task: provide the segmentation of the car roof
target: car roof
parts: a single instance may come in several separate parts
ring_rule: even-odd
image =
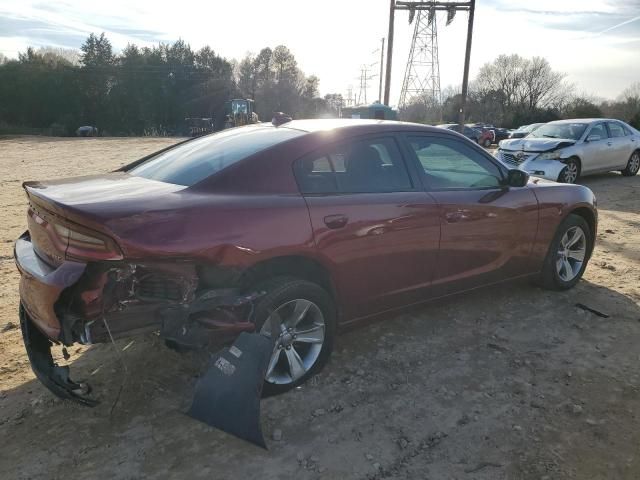
[[[620,122],[620,120],[608,118],[579,118],[575,119],[566,119],[553,121],[548,123],[556,124],[577,123],[590,123],[602,121],[613,121]]]
[[[309,133],[336,129],[345,130],[349,129],[360,130],[364,129],[373,131],[384,130],[390,131],[399,129],[404,130],[419,129],[423,129],[427,131],[438,131],[436,128],[422,124],[407,122],[385,120],[363,119],[349,119],[342,118],[338,119],[319,119],[293,120],[275,128],[286,128],[304,131]]]

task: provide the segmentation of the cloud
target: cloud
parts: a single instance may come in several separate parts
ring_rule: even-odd
[[[0,16],[0,39],[3,37],[24,37],[28,38],[31,45],[38,46],[53,45],[57,46],[77,48],[79,43],[86,37],[86,33],[76,30],[52,25],[46,22],[38,20],[23,18],[4,17]]]
[[[150,30],[133,28],[112,26],[107,26],[106,29],[110,32],[121,34],[125,36],[130,37],[148,42],[157,42],[161,38],[165,37],[165,33],[155,30]]]
[[[632,4],[624,0],[614,0],[593,2],[583,1],[578,2],[569,0],[548,2],[540,1],[535,4],[521,4],[517,2],[502,0],[489,0],[489,4],[499,11],[525,15],[526,20],[546,28],[558,30],[587,32],[598,34],[603,34],[636,21],[640,19],[640,3]]]

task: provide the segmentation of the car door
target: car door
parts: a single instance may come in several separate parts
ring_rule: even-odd
[[[440,230],[437,205],[431,196],[420,187],[416,169],[409,171],[394,135],[362,137],[329,146],[297,161],[293,169],[301,191],[307,203],[318,253],[334,271],[334,277],[344,310],[343,315],[348,318],[361,317],[422,300],[427,297],[437,259]]]
[[[611,142],[609,136],[609,132],[604,122],[599,122],[591,125],[587,130],[584,137],[585,139],[583,143],[581,159],[581,173],[583,174],[607,170],[611,167],[612,161],[612,155]]]
[[[436,294],[448,294],[532,272],[530,254],[537,230],[538,220],[538,205],[534,192],[528,187],[515,188],[503,186],[507,170],[481,149],[453,136],[442,136],[434,134],[409,134],[405,137],[408,150],[413,153],[413,160],[418,164],[426,189],[438,203],[441,226],[441,237],[437,268],[433,280],[433,286]]]
[[[635,143],[631,141],[632,137],[628,135],[623,126],[617,122],[608,121],[607,124],[610,136],[610,153],[611,151],[610,165],[611,169],[621,169],[625,168],[634,149]]]

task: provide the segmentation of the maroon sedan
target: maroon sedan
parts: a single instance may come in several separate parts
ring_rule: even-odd
[[[448,130],[398,122],[346,120],[302,120],[277,126],[261,123],[190,140],[141,159],[111,174],[23,184],[29,199],[28,229],[15,244],[15,258],[20,271],[21,323],[25,342],[35,374],[57,395],[91,404],[86,386],[70,381],[67,368],[54,364],[50,345],[90,344],[155,330],[175,348],[203,348],[246,332],[262,332],[275,342],[264,386],[272,392],[283,391],[308,379],[327,362],[339,326],[433,299],[508,280],[529,276],[548,289],[567,289],[581,278],[595,244],[597,217],[594,194],[586,187],[530,179],[522,170],[510,170],[464,136]]]

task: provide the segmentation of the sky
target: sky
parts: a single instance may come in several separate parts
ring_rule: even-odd
[[[295,55],[300,68],[307,74],[319,76],[321,93],[346,93],[350,85],[358,95],[361,67],[366,64],[376,76],[379,70],[381,38],[387,36],[389,0],[191,0],[187,2],[160,2],[156,0],[112,0],[104,2],[81,0],[0,0],[0,52],[9,57],[15,57],[29,46],[49,46],[78,49],[90,32],[105,32],[117,52],[129,43],[148,45],[184,39],[195,49],[208,44],[220,55],[229,59],[240,59],[248,53],[255,53],[267,46],[286,45]],[[613,99],[632,83],[640,80],[640,0],[477,0],[470,70],[471,79],[483,64],[492,61],[497,55],[517,53],[525,57],[543,56],[575,86],[574,91],[602,98]],[[441,86],[460,86],[462,79],[468,14],[459,11],[451,25],[446,26],[443,15],[437,18],[438,30]],[[396,103],[399,97],[413,29],[409,24],[407,12],[396,12],[391,103]],[[368,101],[378,99],[378,76],[369,80]]]

